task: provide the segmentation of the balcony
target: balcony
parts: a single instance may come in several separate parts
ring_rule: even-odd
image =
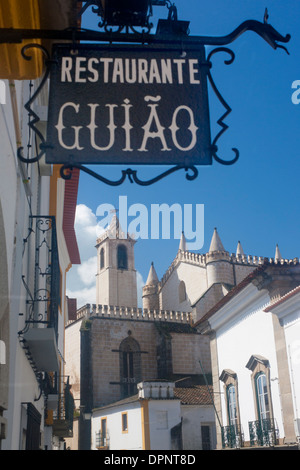
[[[59,355],[57,347],[58,327],[58,308],[60,304],[60,274],[56,230],[55,217],[51,216],[30,216],[30,223],[27,237],[24,241],[24,252],[27,248],[29,263],[28,272],[33,272],[32,276],[22,276],[22,281],[27,295],[26,304],[26,310],[25,327],[18,333],[26,354],[35,372],[59,372]]]
[[[241,427],[237,425],[228,425],[230,426],[225,426],[221,428],[222,442],[222,447],[223,449],[228,448],[239,448],[243,447],[244,443],[244,439],[243,434],[241,430]]]
[[[53,414],[53,434],[61,438],[73,437],[73,419],[75,406],[74,405],[74,399],[70,389],[69,381],[68,380],[64,387],[64,392],[61,394],[59,394],[58,401],[58,405],[56,409]]]
[[[98,432],[96,432],[96,448],[99,450],[109,450],[109,440],[110,442],[109,436],[107,433],[105,434],[100,431]]]
[[[274,419],[262,419],[258,420],[249,422],[250,446],[269,447],[275,446],[278,442],[278,430],[275,424]]]

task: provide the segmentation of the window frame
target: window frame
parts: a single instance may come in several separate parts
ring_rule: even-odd
[[[227,420],[228,426],[234,426],[237,431],[241,423],[240,419],[239,400],[238,381],[236,373],[229,369],[224,369],[220,375],[220,379],[224,385],[224,395],[226,403]],[[230,407],[229,400],[229,396],[228,392],[231,387],[234,387],[235,395],[235,403],[236,417],[234,425],[231,421]]]
[[[128,432],[128,412],[122,412],[121,415],[121,424],[122,434],[127,434]],[[126,416],[126,426],[124,426],[124,419]]]
[[[259,403],[259,399],[257,391],[257,380],[260,376],[264,374],[266,382],[266,387],[268,399],[269,409],[269,416],[265,419],[273,420],[274,416],[273,411],[272,398],[270,380],[270,365],[268,359],[258,355],[252,355],[249,360],[246,366],[248,369],[252,371],[251,378],[255,408],[256,420],[261,421],[265,418],[261,418]]]
[[[181,280],[178,286],[178,295],[179,303],[182,303],[186,301],[187,300],[186,285],[184,281],[182,280]]]
[[[238,422],[238,418],[237,401],[236,386],[232,383],[230,383],[226,388],[227,408],[228,408],[227,413],[228,411],[228,421],[229,425],[234,426],[236,429]],[[232,400],[233,395],[234,397],[234,403]],[[234,395],[230,392],[233,391]],[[233,413],[234,410],[234,415]]]
[[[100,250],[100,270],[102,270],[105,266],[105,252],[103,246]]]
[[[269,419],[271,418],[270,403],[270,399],[267,381],[267,377],[264,372],[260,372],[256,374],[255,379],[256,394],[257,410],[259,420]],[[261,379],[264,379],[264,384],[261,384]]]
[[[119,244],[117,247],[117,269],[120,270],[128,270],[128,251],[127,247],[123,244]],[[123,264],[121,262],[122,260]]]

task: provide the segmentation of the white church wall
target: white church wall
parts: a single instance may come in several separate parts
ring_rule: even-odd
[[[292,391],[294,410],[294,416],[296,421],[295,424],[298,437],[300,437],[300,308],[297,313],[298,318],[291,322],[285,325],[285,333],[287,349],[288,356],[290,377],[292,386]]]
[[[289,368],[289,375],[291,386],[291,390],[292,396],[296,435],[300,437],[300,354],[300,293],[298,288],[293,291],[284,298],[283,301],[279,301],[278,305],[270,306],[269,310],[277,315],[284,329],[287,355]]]
[[[179,311],[191,311],[191,306],[207,288],[206,271],[204,267],[181,262],[174,270],[168,279],[164,284],[161,290],[160,297],[160,305],[163,309]],[[180,281],[184,281],[186,288],[186,300],[183,302],[179,302],[179,287]]]
[[[217,329],[217,339],[219,374],[225,369],[230,369],[237,374],[241,423],[245,441],[249,440],[248,422],[256,420],[254,397],[251,380],[251,371],[245,367],[252,355],[260,355],[267,359],[270,365],[270,375],[272,402],[275,421],[279,430],[279,437],[283,437],[283,428],[280,399],[278,385],[278,372],[272,318],[270,314],[262,311],[270,301],[266,291],[258,292],[255,287],[251,285],[243,292],[236,296],[233,303],[229,303],[224,309],[229,317],[230,313],[232,318],[227,318],[226,324]],[[223,425],[227,425],[227,413],[224,394],[221,393]],[[223,391],[223,383],[220,381],[220,390]],[[217,327],[212,320],[211,324],[212,328]],[[239,305],[238,310],[234,308]]]

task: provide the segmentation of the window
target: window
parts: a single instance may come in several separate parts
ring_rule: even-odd
[[[234,384],[230,384],[227,388],[227,401],[228,409],[229,425],[236,426],[237,424],[237,411],[236,390]]]
[[[120,371],[121,393],[122,398],[130,396],[137,392],[137,384],[141,378],[141,358],[140,347],[137,341],[129,335],[128,337],[121,342],[119,350],[120,360]]]
[[[256,402],[256,420],[269,420],[273,418],[272,413],[271,395],[270,386],[270,366],[269,361],[265,358],[259,355],[252,355],[247,363],[246,367],[252,371],[251,377],[253,390],[255,392]]]
[[[104,437],[106,437],[107,427],[107,422],[106,418],[102,418],[101,421],[101,432]]]
[[[122,245],[119,245],[117,249],[117,267],[118,269],[127,270],[128,268],[128,262],[127,251],[126,246]]]
[[[127,412],[123,412],[125,413],[122,413],[121,417],[122,421],[122,433],[127,433],[128,431],[128,417]]]
[[[107,419],[105,418],[101,418],[101,427],[98,445],[98,447],[106,447],[107,445]]]
[[[224,369],[220,375],[220,379],[224,384],[224,394],[226,402],[227,414],[227,425],[222,426],[221,430],[222,438],[222,447],[237,448],[243,446],[243,435],[241,427],[239,410],[238,391],[238,383],[237,374],[230,369]]]
[[[270,406],[266,375],[263,373],[258,373],[255,378],[257,398],[258,414],[260,420],[269,419],[270,417]]]
[[[181,281],[179,285],[178,291],[179,297],[179,303],[180,303],[186,300],[186,287],[184,281]]]
[[[100,269],[103,269],[105,265],[104,256],[104,250],[105,249],[101,248],[100,253]]]
[[[28,403],[27,408],[27,420],[26,443],[26,450],[40,450],[40,441],[41,435],[40,433],[41,415],[35,407],[30,403]]]
[[[210,427],[207,425],[201,425],[201,434],[202,446],[202,450],[209,450],[211,449],[210,432]]]

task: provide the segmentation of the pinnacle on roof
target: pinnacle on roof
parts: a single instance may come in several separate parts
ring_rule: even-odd
[[[154,266],[153,262],[152,261],[148,276],[146,283],[146,285],[153,285],[159,282],[157,274],[155,269]]]
[[[278,245],[277,243],[276,245],[275,256],[275,260],[281,260],[282,258]]]
[[[215,228],[214,231],[211,241],[209,252],[221,251],[225,251],[225,250],[222,243],[217,231],[217,228]]]
[[[187,249],[186,239],[183,230],[182,233],[179,246],[179,250],[184,251],[188,250]]]
[[[239,240],[238,243],[236,252],[236,256],[240,255],[243,256],[244,256],[244,252],[241,244]]]
[[[116,211],[114,211],[114,214],[108,227],[106,231],[109,236],[113,238],[127,239],[129,235],[124,232],[123,231],[118,218]]]

